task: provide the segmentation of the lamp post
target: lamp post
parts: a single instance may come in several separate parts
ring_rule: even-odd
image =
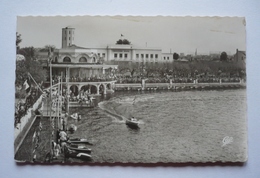
[[[49,118],[50,124],[50,128],[52,128],[52,117],[51,119],[52,111],[52,103],[53,105],[52,100],[52,70],[51,57],[49,61],[50,73],[50,114]],[[52,150],[52,142],[53,136],[54,135],[50,134],[50,153]],[[52,131],[53,133],[53,130]]]

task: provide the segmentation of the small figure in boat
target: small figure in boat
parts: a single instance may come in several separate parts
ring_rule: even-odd
[[[137,120],[134,116],[133,118],[132,116],[131,121],[135,121],[136,123]]]

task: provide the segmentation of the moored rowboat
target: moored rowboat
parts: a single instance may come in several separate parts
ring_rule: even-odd
[[[70,139],[69,138],[68,143],[77,144],[83,143],[92,145],[92,143],[90,143],[87,139],[79,138],[73,138],[75,139]]]
[[[89,154],[80,152],[72,150],[70,150],[67,146],[65,150],[65,155],[66,157],[77,158],[87,160],[89,160],[93,157]]]
[[[82,153],[91,153],[92,150],[90,148],[82,147],[83,148],[78,147],[80,148],[76,147],[68,146],[68,149],[74,151],[76,151]]]

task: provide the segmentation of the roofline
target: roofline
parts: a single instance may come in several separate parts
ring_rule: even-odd
[[[58,64],[51,64],[50,66],[59,68],[63,68],[67,67],[72,68],[106,68],[104,69],[111,68],[116,68],[119,66],[117,65],[111,65],[99,64],[95,64],[87,63],[89,64],[84,63],[86,64],[72,63],[68,63],[64,64],[60,63]]]
[[[61,28],[64,29],[76,29],[72,27],[63,27],[65,28]]]
[[[123,46],[117,45],[108,45],[105,47],[84,47],[78,46],[74,44],[70,46],[65,48],[55,49],[56,50],[68,49],[72,49],[74,47],[75,47],[74,49],[87,49],[91,50],[100,49],[104,50],[111,49],[111,50],[114,49],[121,49],[136,50],[153,50],[162,51],[162,49],[160,48],[155,47],[153,48],[145,47],[141,47],[139,48],[135,46],[131,45],[121,45]]]

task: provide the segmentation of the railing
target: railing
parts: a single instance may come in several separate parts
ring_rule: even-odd
[[[149,78],[145,80],[145,82],[146,84],[151,83],[240,83],[242,79],[238,78],[229,79],[221,78],[207,78],[203,79],[187,78],[176,78],[172,79],[162,78],[149,79]],[[119,84],[125,84],[135,83],[139,83],[143,82],[139,79],[133,79],[129,78],[131,79],[118,79],[117,82]]]
[[[96,82],[109,81],[113,81],[116,79],[112,78],[71,78],[70,77],[69,82]]]

